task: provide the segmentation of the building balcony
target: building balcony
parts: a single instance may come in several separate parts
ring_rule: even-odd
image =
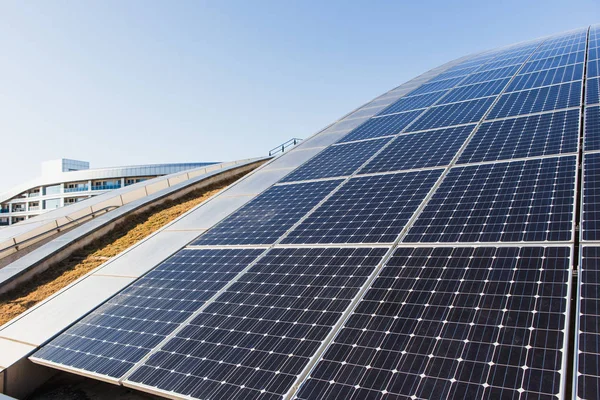
[[[7,213],[11,212],[10,211],[10,209],[6,208],[1,208],[0,210],[0,214]]]
[[[64,188],[64,193],[68,193],[79,192],[89,191],[89,186],[85,185],[87,186],[80,186],[72,188]]]
[[[35,197],[39,197],[40,195],[40,193],[38,192],[33,192],[35,193],[30,193],[28,194],[29,198]]]
[[[92,190],[110,190],[122,188],[120,184],[108,184],[110,185],[92,186]]]
[[[38,206],[30,206],[28,210],[29,211],[36,211],[40,210],[40,207]]]
[[[26,209],[24,208],[15,208],[11,211],[14,213],[17,213],[26,212]]]

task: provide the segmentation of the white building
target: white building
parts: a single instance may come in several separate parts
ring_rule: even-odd
[[[10,225],[54,209],[78,202],[84,199],[155,177],[212,164],[211,162],[195,163],[160,164],[90,169],[89,162],[66,159],[59,159],[42,163],[42,175],[33,181],[14,188],[0,195],[0,226]]]

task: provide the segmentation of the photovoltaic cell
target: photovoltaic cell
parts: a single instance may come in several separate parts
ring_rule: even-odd
[[[408,242],[495,242],[546,241],[571,241],[572,234],[576,163],[575,155],[557,158],[550,158],[452,168],[423,211],[419,216],[403,241]]]
[[[525,91],[515,92],[502,95],[498,102],[491,111],[487,118],[492,119],[539,112],[565,108],[579,106],[581,102],[581,82],[574,82],[559,85],[546,87]]]
[[[316,209],[283,240],[283,244],[353,243],[386,243],[394,242],[414,212],[441,175],[441,169],[414,172],[371,176],[352,178],[333,195]]]
[[[391,400],[396,399],[556,399],[561,395],[561,384],[564,378],[566,311],[569,306],[570,249],[566,247],[467,247],[463,248],[398,248],[360,302],[299,390],[297,399]]]
[[[448,126],[464,124],[480,120],[495,100],[495,96],[481,99],[473,100],[460,103],[455,103],[431,108],[424,113],[423,116],[409,127],[406,132],[418,131]]]
[[[583,205],[582,228],[582,235],[584,240],[600,240],[600,153],[586,154],[584,158],[583,183]]]
[[[330,180],[271,187],[265,192],[219,223],[192,243],[194,245],[229,245],[252,244],[272,244],[336,187],[342,180]]]
[[[520,65],[515,65],[507,67],[475,73],[467,77],[461,84],[465,85],[477,83],[492,80],[500,79],[508,77],[512,77],[519,69]]]
[[[440,101],[437,105],[462,101],[500,94],[510,79],[509,78],[486,82],[484,83],[458,87],[453,89],[449,94]]]
[[[458,162],[460,164],[539,156],[574,152],[578,151],[580,113],[578,109],[573,110],[516,118],[487,122],[481,125],[462,154]]]
[[[338,145],[329,147],[309,161],[285,177],[281,182],[287,182],[332,177],[347,176],[352,174],[363,164],[387,143],[391,139],[379,139]]]
[[[596,104],[600,103],[600,78],[596,78],[594,79],[588,79],[586,83],[586,104]]]
[[[583,73],[583,63],[577,64],[531,73],[516,76],[507,89],[507,92],[518,91],[556,84],[568,82],[582,79]]]
[[[340,143],[385,136],[398,134],[409,124],[419,116],[424,110],[419,110],[417,111],[411,111],[403,113],[369,119],[369,120],[352,131],[340,140]]]
[[[400,135],[383,151],[360,170],[360,174],[405,170],[448,165],[476,125],[468,125],[454,128],[444,128],[437,130],[411,134]]]
[[[122,376],[189,317],[229,281],[261,254],[263,250],[249,249],[206,250],[187,250],[183,249],[138,280],[34,354],[36,358],[108,376],[117,379]]]
[[[586,107],[585,113],[584,132],[584,149],[587,151],[600,150],[600,106],[593,107]]]
[[[129,382],[147,385],[163,391],[203,399],[279,399],[289,390],[299,374],[336,323],[387,250],[380,248],[313,248],[291,249],[272,249],[213,302],[212,302],[128,378]]]
[[[600,247],[584,246],[582,250],[581,268],[579,272],[579,316],[577,348],[575,353],[577,358],[577,398],[589,400],[597,399],[600,394],[600,366],[598,362],[600,355],[600,299],[598,295],[600,291]]]
[[[382,111],[379,115],[385,115],[394,113],[419,109],[429,107],[447,93],[447,91],[441,91],[417,96],[404,97],[400,99]]]

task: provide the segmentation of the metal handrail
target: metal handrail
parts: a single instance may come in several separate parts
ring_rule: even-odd
[[[94,218],[96,214],[103,212],[107,212],[113,209],[119,208],[119,206],[113,205],[112,206],[108,206],[72,220],[64,224],[47,230],[39,234],[33,236],[17,243],[15,243],[7,247],[0,249],[0,254],[4,252],[13,248],[17,249],[22,245],[27,242],[32,241],[46,235],[52,231],[56,231],[58,232],[62,229],[78,222],[82,220],[90,217]]]
[[[294,146],[303,140],[300,138],[292,138],[284,143],[278,146],[277,146],[269,151],[269,156],[272,156],[279,153],[279,152],[284,153],[287,148],[291,146]]]

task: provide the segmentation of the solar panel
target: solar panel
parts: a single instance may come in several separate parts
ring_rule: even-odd
[[[516,65],[520,66],[530,56],[526,55],[519,56],[510,58],[502,58],[498,60],[493,60],[489,63],[484,66],[483,70],[489,70],[503,68],[507,66],[511,66]]]
[[[163,392],[204,399],[278,399],[290,389],[299,374],[336,323],[387,250],[383,248],[292,248],[271,250],[213,302],[199,313],[128,378],[128,382],[150,386]]]
[[[341,180],[329,180],[272,187],[252,201],[219,223],[192,243],[196,245],[229,245],[252,244],[269,244],[273,243],[341,183]]]
[[[391,139],[378,139],[339,145],[329,147],[309,161],[285,177],[281,182],[286,182],[324,178],[333,177],[347,176],[353,173],[363,164],[386,144]]]
[[[579,294],[578,298],[579,308],[578,327],[576,345],[576,366],[577,370],[576,383],[577,388],[576,393],[579,399],[597,399],[600,393],[600,368],[598,361],[600,350],[600,311],[598,294],[600,287],[600,247],[592,246],[582,246],[581,268],[579,272]]]
[[[585,56],[585,52],[581,51],[581,52],[567,54],[549,58],[539,60],[531,61],[525,64],[520,72],[523,73],[543,70],[545,69],[554,68],[566,65],[584,62]]]
[[[366,139],[394,135],[401,132],[405,127],[422,114],[423,110],[416,111],[412,111],[369,119],[369,120],[352,131],[338,142],[340,143]]]
[[[447,91],[441,91],[420,95],[407,97],[403,97],[399,100],[391,105],[387,108],[382,111],[379,115],[384,115],[406,111],[415,110],[429,107],[437,101],[443,96],[447,94]]]
[[[566,247],[480,247],[448,248],[398,248],[327,349],[298,392],[298,399],[532,399],[552,399],[564,394],[566,310],[569,306],[570,249]]]
[[[287,244],[350,243],[389,243],[394,242],[414,212],[421,203],[441,174],[441,169],[404,173],[357,177],[349,180],[333,195],[316,209],[283,239],[282,243]]]
[[[411,125],[405,132],[419,131],[441,127],[457,125],[479,121],[487,111],[494,101],[495,97],[486,98],[439,106],[428,109],[421,118]]]
[[[586,154],[584,158],[583,183],[583,204],[582,227],[582,235],[584,240],[600,240],[600,153]]]
[[[582,63],[536,72],[516,76],[507,89],[507,92],[517,91],[531,89],[539,87],[578,80],[581,80],[583,75],[583,63]]]
[[[532,61],[542,59],[555,57],[570,53],[581,52],[585,50],[585,38],[577,43],[564,46],[555,47],[551,48],[541,47],[531,58]]]
[[[411,134],[400,135],[375,158],[360,170],[360,174],[384,172],[423,168],[448,165],[476,125],[467,125],[459,127],[448,128]]]
[[[515,65],[511,66],[497,69],[489,70],[472,74],[465,79],[461,84],[465,85],[504,78],[508,77],[512,77],[519,69],[521,65]]]
[[[581,82],[574,82],[564,84],[517,92],[510,93],[502,95],[497,103],[488,115],[487,119],[493,119],[533,113],[579,106],[581,101]]]
[[[458,69],[452,68],[445,72],[431,79],[429,82],[434,82],[451,78],[454,78],[463,76],[463,77],[477,70],[480,66],[479,64],[472,66],[466,67],[462,64],[456,67]]]
[[[573,214],[576,162],[576,156],[566,156],[558,158],[549,158],[452,168],[419,216],[403,241],[408,242],[484,242],[563,241],[571,240],[573,228]]]
[[[600,106],[593,107],[586,107],[585,113],[584,134],[584,149],[587,151],[600,150]]]
[[[183,249],[128,287],[34,354],[36,358],[63,365],[69,368],[88,371],[117,379],[122,376],[214,295],[236,275],[261,254],[263,250],[250,249],[192,250]]]
[[[588,79],[586,83],[586,104],[590,105],[592,104],[596,104],[600,103],[600,78],[596,78],[594,79]]]
[[[458,162],[460,164],[539,156],[546,155],[577,152],[578,148],[580,113],[578,109],[573,110],[500,120],[483,123],[477,131],[462,154]]]
[[[452,89],[448,95],[441,100],[437,105],[458,102],[473,99],[500,94],[510,79],[509,78],[499,80],[459,87]]]
[[[408,96],[413,96],[421,94],[433,92],[443,90],[454,87],[454,86],[462,81],[465,77],[455,77],[457,78],[452,78],[440,81],[433,82],[424,84],[408,94]]]

